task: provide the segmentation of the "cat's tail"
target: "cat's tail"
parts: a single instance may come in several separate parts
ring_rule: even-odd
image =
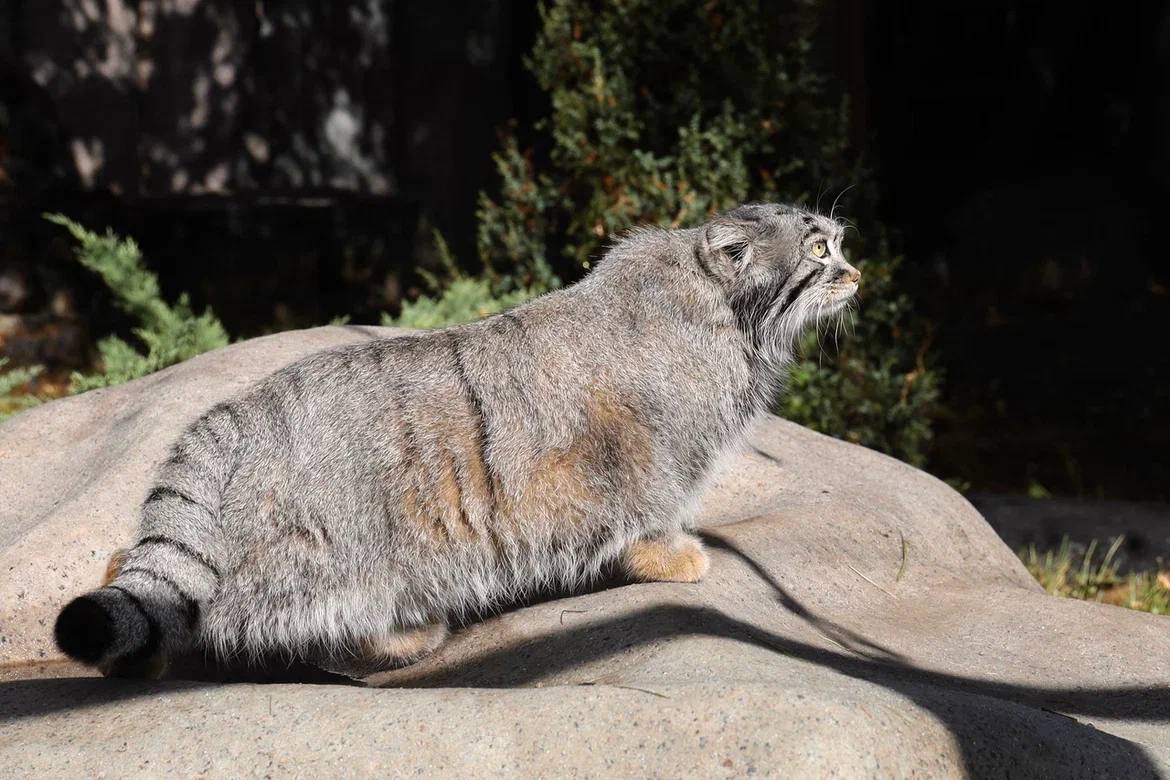
[[[190,649],[200,622],[202,607],[213,595],[219,581],[219,570],[202,554],[181,541],[162,536],[149,536],[141,539],[133,549],[115,555],[110,567],[117,573],[106,585],[76,598],[65,606],[58,616],[55,627],[55,639],[61,650],[74,659],[100,668],[109,675],[137,677],[157,677],[165,671],[167,660]]]
[[[224,535],[220,521],[220,506],[224,490],[236,468],[241,433],[239,415],[230,405],[222,404],[209,411],[182,436],[159,474],[159,481],[143,504],[140,536],[132,548],[115,554],[102,587],[73,599],[59,614],[55,626],[55,642],[66,655],[116,676],[157,677],[165,670],[167,660],[190,649],[195,644],[205,607],[215,595],[222,576],[220,563],[226,556]]]

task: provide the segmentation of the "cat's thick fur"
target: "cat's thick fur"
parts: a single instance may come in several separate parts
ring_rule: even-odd
[[[616,559],[637,579],[697,581],[708,563],[699,542],[687,534],[692,503],[719,456],[736,446],[772,399],[796,339],[816,317],[838,311],[855,292],[860,274],[844,260],[838,223],[786,205],[752,204],[686,230],[638,229],[619,241],[583,281],[477,323],[321,352],[274,373],[241,397],[212,408],[179,439],[143,506],[139,538],[111,564],[108,584],[67,604],[57,620],[56,637],[65,653],[118,674],[157,673],[167,658],[198,645],[221,654],[286,653],[354,674],[413,660],[441,644],[449,616],[479,611],[542,587],[583,584]]]

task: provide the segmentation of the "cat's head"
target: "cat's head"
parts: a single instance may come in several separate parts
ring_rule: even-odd
[[[716,217],[699,230],[695,257],[705,272],[717,278],[726,291],[730,303],[742,327],[761,347],[773,346],[787,351],[808,325],[842,310],[857,292],[861,273],[847,261],[842,249],[843,226],[831,218],[791,206],[776,204],[748,204]]]

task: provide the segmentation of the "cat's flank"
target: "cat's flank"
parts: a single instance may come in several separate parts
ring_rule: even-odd
[[[239,398],[213,407],[179,438],[142,507],[138,538],[112,560],[105,585],[70,602],[57,617],[56,639],[64,653],[116,675],[159,674],[169,658],[198,647],[222,655],[284,654],[354,675],[411,662],[440,646],[450,617],[481,611],[540,588],[583,584],[616,559],[635,580],[698,582],[709,566],[701,544],[688,533],[694,501],[718,457],[736,447],[773,398],[797,339],[815,319],[838,312],[855,293],[860,274],[841,254],[841,226],[828,218],[787,206],[754,203],[687,230],[638,229],[617,243],[583,281],[477,323],[320,352],[274,373]]]

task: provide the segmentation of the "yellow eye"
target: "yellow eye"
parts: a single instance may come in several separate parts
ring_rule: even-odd
[[[812,252],[816,257],[821,258],[825,256],[827,252],[827,244],[823,241],[817,241],[812,246]]]

